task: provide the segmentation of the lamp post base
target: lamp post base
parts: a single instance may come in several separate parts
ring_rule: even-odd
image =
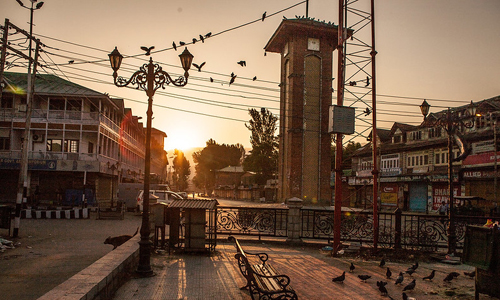
[[[144,277],[149,277],[154,276],[154,273],[151,267],[150,261],[151,253],[151,246],[152,244],[148,237],[145,237],[141,236],[141,240],[139,242],[139,263],[136,272],[139,276]]]

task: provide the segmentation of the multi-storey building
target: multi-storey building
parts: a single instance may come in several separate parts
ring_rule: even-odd
[[[32,203],[60,205],[80,205],[84,195],[89,205],[101,201],[117,201],[118,182],[140,182],[144,179],[145,130],[139,117],[133,115],[131,109],[125,108],[123,99],[114,99],[109,96],[51,75],[36,75],[28,148],[28,195]],[[5,72],[4,77],[4,87],[1,99],[0,114],[0,196],[0,202],[15,202],[18,184],[20,164],[27,112],[26,105],[27,74]],[[162,132],[161,137],[167,136]]]
[[[448,175],[449,159],[448,154],[447,133],[442,126],[437,126],[435,121],[446,115],[447,110],[431,114],[418,126],[394,123],[390,131],[378,130],[380,178],[380,205],[384,208],[400,207],[404,210],[419,212],[429,212],[437,210],[441,202],[449,200]],[[465,159],[453,162],[454,196],[478,196],[487,200],[480,204],[485,210],[497,204],[500,197],[500,190],[497,186],[498,175],[497,168],[498,161],[497,155],[497,118],[500,114],[500,96],[472,104],[450,109],[457,116],[472,115],[472,109],[480,113],[471,118],[475,121],[471,129],[458,123],[454,124],[457,134],[465,144],[469,154]],[[352,159],[353,175],[347,179],[351,188],[352,206],[371,207],[374,201],[371,199],[373,182],[371,173],[373,164],[371,142],[356,152]],[[460,142],[453,145],[453,159],[461,155]]]

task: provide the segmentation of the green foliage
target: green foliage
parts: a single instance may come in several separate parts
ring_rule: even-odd
[[[186,158],[182,150],[175,149],[174,152],[173,167],[174,171],[172,175],[172,180],[175,187],[180,191],[186,191],[188,184],[188,180],[191,173],[189,161]]]
[[[346,146],[345,144],[343,147],[342,162],[342,169],[350,169],[351,167],[351,158],[354,153],[360,148],[363,146],[358,142],[349,141]],[[332,169],[335,169],[335,165],[336,147],[335,145],[332,145]]]
[[[215,171],[230,166],[237,166],[241,164],[241,161],[245,153],[244,147],[240,144],[230,145],[218,144],[215,140],[211,139],[206,142],[206,147],[201,150],[194,153],[193,158],[195,165],[196,174],[193,179],[193,183],[199,188],[203,189],[207,192],[211,192],[214,188],[215,182]]]
[[[250,109],[249,112],[251,119],[248,124],[244,124],[251,132],[251,137],[250,139],[252,147],[250,155],[246,157],[243,166],[245,171],[251,171],[256,173],[256,183],[261,185],[265,184],[268,179],[272,179],[277,171],[278,151],[278,140],[275,134],[277,127],[277,117],[272,114],[269,110],[263,109],[259,112],[255,109]]]

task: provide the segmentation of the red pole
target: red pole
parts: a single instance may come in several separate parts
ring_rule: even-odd
[[[341,209],[342,205],[342,150],[342,134],[338,133],[336,135],[335,183],[334,192],[335,190],[334,203],[334,228],[333,251],[333,255],[335,255],[339,249],[341,236],[341,219],[342,213]],[[344,52],[343,48],[344,40],[344,11],[343,0],[339,0],[339,14],[338,37],[337,51],[338,51],[337,99],[337,105],[342,106],[343,104],[344,90]]]
[[[375,57],[377,53],[375,49],[375,31],[374,8],[374,0],[371,0],[371,19],[372,51],[370,52],[371,56],[372,70],[372,117],[373,129],[372,134],[373,156],[373,168],[372,172],[373,176],[373,240],[373,246],[375,252],[377,250],[379,235],[378,208],[378,196],[379,192],[378,185],[378,179],[379,173],[377,155],[377,137],[376,114],[376,78]]]

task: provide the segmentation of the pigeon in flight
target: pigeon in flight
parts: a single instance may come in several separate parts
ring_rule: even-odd
[[[414,279],[413,278],[412,282],[411,282],[403,288],[403,291],[412,290],[415,288],[416,284],[416,280]]]
[[[175,40],[172,44],[173,47],[176,52],[177,49],[177,45],[176,47]]]
[[[339,276],[332,279],[333,282],[338,282],[343,283],[343,282],[345,279],[345,270],[342,274],[342,275]]]
[[[150,48],[143,46],[141,46],[141,49],[146,52],[145,55],[148,56],[151,54],[151,49],[152,51],[155,47],[154,46],[148,47]]]
[[[205,65],[206,62],[204,62],[199,65],[195,63],[193,63],[191,64],[197,68],[199,72],[201,72],[201,68]]]
[[[264,12],[262,16],[262,21],[264,21],[266,17],[266,13],[268,12]]]
[[[430,274],[430,275],[427,276],[422,278],[424,280],[428,280],[432,281],[433,277],[434,279],[435,274],[435,270],[432,270]]]
[[[350,272],[353,272],[355,268],[354,264],[351,262],[350,269],[349,267]]]
[[[358,278],[362,280],[364,283],[365,281],[372,277],[369,275],[358,275]]]
[[[240,60],[242,61],[240,61],[236,63],[243,67],[247,66],[246,65],[246,61]]]

